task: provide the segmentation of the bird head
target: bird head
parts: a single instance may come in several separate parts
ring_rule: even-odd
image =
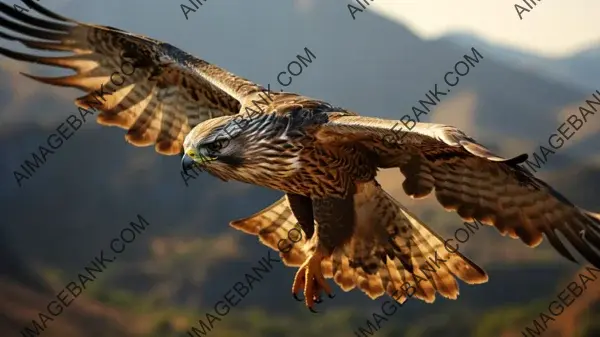
[[[223,116],[210,119],[195,126],[186,137],[183,144],[184,152],[181,163],[184,170],[188,170],[195,167],[225,181],[230,180],[236,180],[266,186],[271,186],[269,182],[278,177],[286,177],[294,170],[297,157],[293,152],[300,148],[289,143],[286,137],[280,137],[285,126],[272,115],[263,115],[253,118],[241,119],[237,116]]]

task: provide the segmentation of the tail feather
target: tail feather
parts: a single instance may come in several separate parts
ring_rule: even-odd
[[[445,298],[456,299],[459,294],[458,278],[469,284],[478,284],[487,282],[488,276],[481,268],[457,251],[445,248],[444,239],[437,234],[388,194],[377,183],[369,183],[362,186],[355,198],[355,211],[357,215],[357,223],[352,239],[345,246],[337,248],[330,257],[326,258],[322,263],[325,277],[331,277],[345,292],[357,287],[373,299],[387,293],[402,304],[409,296],[418,298],[428,303],[434,302],[436,291]]]
[[[297,220],[293,214],[290,207],[286,195],[268,207],[249,217],[230,222],[230,226],[249,234],[257,235],[261,243],[274,250],[278,251],[281,258],[285,265],[290,266],[299,266],[306,260],[307,256],[302,249],[306,241],[305,237]],[[300,240],[295,243],[291,240]],[[298,231],[294,230],[295,227]]]
[[[408,220],[413,228],[416,229],[414,236],[411,241],[418,246],[417,253],[413,253],[413,258],[422,262],[418,264],[420,273],[416,272],[420,278],[431,276],[433,283],[429,282],[442,296],[451,299],[456,299],[459,294],[459,288],[455,278],[456,277],[468,284],[480,284],[488,281],[488,276],[484,270],[457,250],[446,247],[443,237],[438,234],[421,221],[387,193],[383,191],[389,200],[393,201],[396,206],[400,209],[404,219]]]
[[[409,297],[415,297],[429,303],[434,302],[436,291],[445,298],[456,299],[459,294],[459,287],[455,277],[469,284],[478,284],[487,282],[488,276],[481,268],[457,251],[453,252],[444,247],[444,239],[419,220],[376,183],[368,183],[355,199],[358,222],[350,242],[343,246],[335,249],[331,255],[323,260],[321,265],[323,274],[326,278],[332,278],[345,292],[358,288],[373,299],[377,298],[387,293],[400,303],[404,303]],[[308,242],[289,206],[288,199],[284,196],[268,207],[250,217],[230,222],[231,226],[246,233],[258,236],[261,243],[279,252],[280,257],[287,266],[299,266],[309,257],[304,249]],[[407,291],[406,285],[410,285],[414,291]]]

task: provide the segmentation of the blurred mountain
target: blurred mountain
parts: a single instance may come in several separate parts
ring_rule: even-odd
[[[587,91],[597,90],[600,85],[598,79],[600,72],[600,65],[598,61],[600,58],[600,42],[597,44],[567,57],[554,58],[542,56],[505,46],[490,43],[474,35],[466,33],[455,33],[446,35],[438,40],[449,41],[463,47],[467,47],[475,45],[481,46],[482,49],[488,51],[490,57],[510,67],[532,72],[544,77],[557,81],[564,82]]]
[[[60,292],[102,250],[107,250],[112,239],[140,213],[151,224],[81,296],[82,316],[66,319],[75,337],[81,324],[108,336],[123,336],[129,333],[160,337],[188,336],[186,331],[204,315],[269,250],[255,238],[230,228],[227,222],[253,214],[279,198],[282,193],[239,183],[224,183],[203,173],[186,186],[180,175],[179,157],[158,156],[151,148],[135,148],[124,141],[125,130],[86,123],[19,188],[12,174],[75,109],[72,100],[82,92],[40,85],[18,74],[18,70],[43,75],[58,75],[57,71],[0,59],[0,154],[0,210],[3,215],[5,241],[12,243],[0,249],[0,260],[15,260],[1,269],[8,290],[0,298],[27,304],[27,311],[11,311],[9,327],[13,336],[47,305],[48,297]],[[446,89],[442,76],[466,55],[473,57],[472,46],[484,56],[422,121],[454,124],[505,157],[536,150],[562,122],[591,96],[591,91],[504,64],[483,44],[459,46],[449,41],[424,41],[402,25],[364,11],[353,21],[343,3],[303,1],[284,2],[256,1],[207,2],[186,20],[176,3],[108,0],[101,2],[65,2],[52,8],[71,18],[115,27],[161,39],[253,81],[280,90],[275,76],[307,46],[317,57],[285,90],[302,93],[367,115],[397,119],[410,112],[433,86]],[[532,302],[550,300],[577,269],[544,243],[533,251],[517,240],[501,237],[494,228],[483,228],[466,245],[464,253],[489,271],[490,282],[477,286],[462,285],[459,301],[438,299],[434,305],[412,300],[379,336],[433,336],[437,327],[424,331],[419,330],[430,322],[453,322],[445,328],[446,336],[463,336],[479,331],[493,331],[479,336],[498,336],[497,331],[514,331],[514,321],[502,318],[520,306],[519,322],[527,324],[538,315]],[[232,311],[231,318],[217,323],[216,336],[248,335],[269,337],[314,335],[347,336],[385,301],[372,301],[358,291],[339,295],[325,306],[324,316],[312,316],[288,294],[295,269],[278,266]],[[539,173],[574,202],[597,212],[600,193],[595,183],[600,175],[600,162],[597,153],[599,119],[592,119],[549,161]],[[447,213],[431,199],[415,201],[402,195],[400,173],[391,169],[381,175],[382,185],[445,236],[451,235],[462,222],[454,213]],[[303,329],[294,329],[299,319],[308,322]],[[64,332],[53,327],[49,332],[60,336]],[[486,318],[485,324],[465,317]],[[114,315],[129,323],[124,326]]]

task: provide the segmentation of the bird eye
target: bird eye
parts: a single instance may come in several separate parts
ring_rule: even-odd
[[[228,145],[228,140],[224,139],[218,139],[220,140],[215,140],[215,141],[206,145],[206,148],[211,152],[217,152],[219,151]]]

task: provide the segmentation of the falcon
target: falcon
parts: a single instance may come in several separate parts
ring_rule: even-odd
[[[0,38],[21,43],[31,49],[73,53],[66,56],[37,56],[0,47],[0,53],[12,59],[72,69],[77,74],[53,78],[24,75],[46,84],[79,88],[88,94],[75,100],[78,107],[99,109],[98,123],[127,129],[125,140],[138,147],[154,146],[157,153],[165,155],[181,155],[184,170],[195,166],[225,181],[234,180],[283,191],[285,195],[269,207],[247,218],[230,222],[234,228],[258,236],[263,244],[278,251],[284,263],[298,268],[292,287],[292,294],[303,292],[305,305],[312,310],[323,294],[334,295],[326,279],[332,278],[345,292],[357,287],[373,299],[387,293],[400,303],[413,296],[429,303],[434,302],[436,292],[445,298],[456,299],[459,293],[457,278],[469,284],[480,284],[488,281],[486,272],[459,252],[449,250],[445,241],[384,190],[376,180],[378,169],[397,168],[404,176],[403,191],[412,198],[423,198],[434,192],[437,200],[446,210],[454,211],[466,221],[478,220],[535,248],[544,236],[563,257],[578,262],[565,245],[565,239],[589,262],[600,269],[600,216],[575,206],[548,185],[519,166],[528,157],[501,158],[453,126],[425,123],[408,124],[404,121],[365,117],[319,100],[288,92],[274,92],[195,57],[169,44],[114,28],[83,23],[59,16],[31,0],[22,1],[39,15],[32,16],[1,3]],[[116,72],[128,74],[115,82]],[[403,124],[408,128],[394,131],[393,127]],[[410,295],[406,290],[406,283],[414,289]],[[302,235],[289,235],[294,228]],[[433,263],[437,269],[428,275]]]

